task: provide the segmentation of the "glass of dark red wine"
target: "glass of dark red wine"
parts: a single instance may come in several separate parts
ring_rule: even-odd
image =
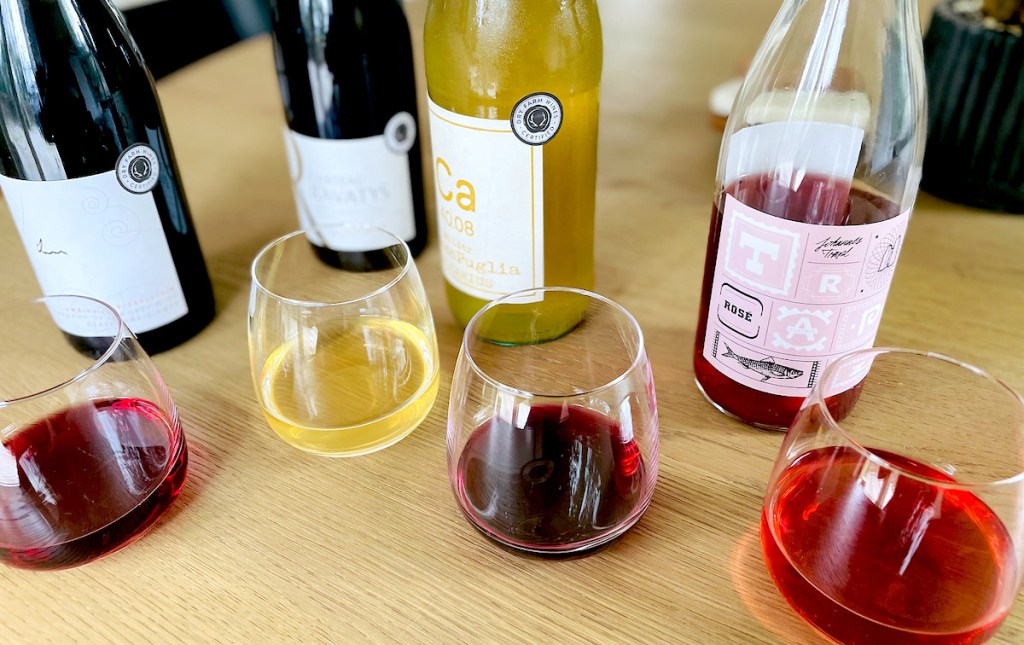
[[[80,565],[120,549],[141,536],[167,510],[181,490],[187,467],[187,447],[173,402],[155,366],[113,308],[97,300],[80,296],[52,296],[31,300],[0,303],[0,334],[5,340],[0,369],[0,562],[28,569],[60,569]],[[64,340],[67,332],[87,337],[105,345],[97,358],[85,357]]]
[[[564,555],[584,553],[617,538],[634,525],[650,504],[658,471],[658,418],[653,377],[638,322],[621,306],[597,294],[577,289],[551,287],[517,292],[488,304],[475,315],[466,329],[452,384],[448,418],[447,447],[449,476],[458,502],[467,519],[483,534],[510,548],[535,554]]]
[[[761,541],[768,569],[782,595],[807,622],[837,642],[849,644],[908,643],[982,643],[992,636],[1008,613],[1020,587],[1024,557],[1024,400],[1007,386],[981,370],[940,355],[907,350],[879,348],[854,352],[829,365],[789,428],[768,486],[761,522]]]

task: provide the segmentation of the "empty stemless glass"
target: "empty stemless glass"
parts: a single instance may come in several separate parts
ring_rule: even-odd
[[[325,263],[301,230],[284,236],[266,246],[253,261],[249,322],[249,345],[252,373],[259,402],[272,429],[289,444],[307,452],[328,456],[356,456],[382,449],[404,438],[424,420],[435,400],[439,383],[438,352],[431,312],[409,249],[402,240],[381,229],[340,226],[320,230],[332,240],[331,249],[361,258],[357,268],[347,270],[348,262]]]
[[[804,620],[840,643],[980,643],[991,637],[1009,611],[1020,587],[1024,552],[1024,400],[985,372],[940,355],[881,348],[856,351],[834,362],[824,372],[788,431],[767,489],[761,527],[761,540],[767,566],[780,592]],[[855,395],[833,396],[850,390]]]
[[[447,442],[449,475],[459,506],[472,524],[488,537],[513,548],[541,554],[565,554],[588,550],[616,538],[636,523],[650,503],[658,471],[658,420],[653,379],[639,326],[623,307],[601,296],[578,289],[551,287],[517,292],[488,304],[475,315],[466,329],[453,380],[449,409]],[[513,345],[493,340],[506,337],[512,325],[534,343]],[[579,322],[554,339],[550,330],[563,325],[568,311]]]
[[[155,522],[179,494],[187,469],[187,448],[173,402],[155,366],[111,306],[83,296],[50,296],[42,299],[0,303],[0,335],[5,339],[0,379],[0,561],[27,569],[58,569],[83,564],[129,544]],[[67,336],[88,337],[99,354],[96,359],[84,356],[67,340]]]

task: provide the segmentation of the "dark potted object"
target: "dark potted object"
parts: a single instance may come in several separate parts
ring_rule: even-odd
[[[1024,0],[942,0],[936,7],[924,44],[924,50],[929,102],[929,130],[923,167],[922,188],[935,195],[956,202],[987,209],[1024,214],[1024,38],[1021,31],[1024,18]]]

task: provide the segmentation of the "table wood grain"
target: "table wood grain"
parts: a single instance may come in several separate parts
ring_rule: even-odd
[[[597,226],[597,290],[631,309],[645,332],[657,384],[661,422],[661,472],[651,508],[623,539],[586,558],[553,562],[514,555],[483,539],[460,515],[448,484],[445,460],[445,422],[449,387],[460,336],[444,301],[436,237],[418,261],[433,307],[441,350],[442,389],[428,420],[408,438],[385,451],[357,459],[318,459],[290,448],[269,431],[254,396],[245,341],[250,261],[262,244],[297,226],[282,139],[283,117],[268,37],[244,42],[164,79],[158,86],[184,183],[216,289],[218,317],[197,338],[154,358],[176,401],[190,442],[191,465],[183,495],[144,539],[100,561],[70,571],[43,573],[0,568],[0,642],[548,642],[813,643],[822,641],[794,615],[772,586],[760,554],[757,531],[762,494],[782,435],[755,431],[713,411],[694,387],[691,355],[720,134],[705,107],[710,88],[740,71],[766,30],[778,4],[745,0],[601,0],[606,45],[601,115]],[[974,210],[920,195],[877,342],[939,351],[982,365],[1020,390],[1024,384],[1024,218]],[[38,289],[7,212],[0,217],[4,293],[33,294]],[[1024,643],[1024,612],[1019,602],[995,642]],[[409,1],[410,20],[422,24],[423,0]]]

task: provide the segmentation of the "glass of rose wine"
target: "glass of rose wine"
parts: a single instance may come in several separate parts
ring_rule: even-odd
[[[658,421],[654,383],[641,331],[635,319],[621,306],[597,294],[578,289],[551,287],[516,292],[485,305],[468,324],[453,378],[448,416],[447,449],[449,475],[457,501],[467,519],[486,536],[513,549],[540,554],[571,554],[585,552],[613,540],[635,525],[650,503],[658,471]],[[505,338],[512,322],[521,327],[521,336],[533,342],[511,344],[494,339]],[[550,330],[563,325],[568,312],[577,323],[553,339]]]
[[[284,236],[268,244],[253,261],[248,334],[252,374],[258,399],[271,428],[290,445],[310,453],[335,457],[363,455],[390,446],[408,435],[423,421],[433,405],[439,386],[438,347],[430,308],[408,245],[395,235],[378,228],[335,226],[318,229],[340,261],[325,261],[323,248],[313,247],[301,230]]]
[[[900,349],[877,348],[854,352],[834,362],[824,372],[788,430],[767,489],[761,523],[761,541],[768,569],[782,595],[807,622],[837,642],[851,644],[905,643],[962,644],[986,642],[1004,620],[1020,588],[1024,550],[1024,400],[1004,384],[979,369],[940,355]]]
[[[155,366],[115,310],[100,301],[81,296],[61,295],[21,301],[6,299],[0,306],[0,334],[5,340],[0,370],[0,562],[27,569],[61,569],[83,564],[128,545],[152,526],[179,494],[186,474],[188,456],[186,444],[173,402]],[[66,336],[89,337],[98,356],[86,357],[66,342]]]

